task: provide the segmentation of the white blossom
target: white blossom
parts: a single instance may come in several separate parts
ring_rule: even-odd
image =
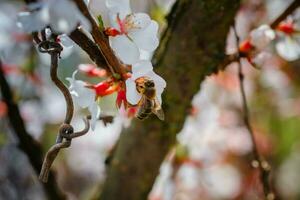
[[[164,79],[158,75],[153,71],[153,67],[150,61],[143,60],[132,65],[132,74],[131,78],[127,79],[126,82],[126,96],[127,100],[130,104],[135,105],[139,102],[142,96],[137,90],[136,88],[136,84],[135,80],[141,77],[146,77],[154,81],[156,92],[156,97],[160,104],[162,103],[161,95],[164,90],[165,86],[166,88],[166,83]]]
[[[284,22],[280,23],[277,28],[278,41],[276,44],[276,49],[279,55],[283,58],[288,61],[292,61],[296,60],[300,58],[300,30],[299,22],[293,20],[292,18],[288,17],[288,19]]]
[[[111,27],[117,30],[119,33],[118,35],[110,37],[110,44],[112,48],[120,59],[126,64],[133,64],[140,59],[141,50],[152,52],[158,47],[159,41],[157,36],[158,30],[158,24],[153,20],[145,13],[132,13],[129,4],[129,0],[107,0],[106,5],[109,10],[110,21],[111,23]]]
[[[76,104],[80,106],[82,108],[88,108],[89,111],[91,115],[91,127],[93,131],[95,128],[96,122],[100,115],[100,108],[95,100],[96,100],[96,95],[94,91],[86,87],[86,83],[82,81],[74,79],[76,75],[77,71],[77,70],[73,73],[72,78],[68,78],[66,79],[70,82],[70,86],[69,89],[71,94]]]
[[[250,40],[251,44],[259,50],[261,50],[268,46],[273,39],[274,41],[276,34],[275,36],[275,32],[271,29],[269,25],[262,25],[256,29],[252,30],[250,34]]]
[[[46,26],[50,25],[53,31],[57,33],[65,33],[67,34],[74,30],[78,25],[80,23],[84,27],[89,30],[90,29],[90,25],[86,18],[83,16],[75,4],[75,3],[69,0],[50,0],[52,1],[47,1],[43,3],[33,4],[30,5],[29,8],[32,12],[23,12],[19,13],[18,26],[22,28],[26,32],[32,32],[39,31],[46,27]]]
[[[281,37],[277,43],[276,44],[276,49],[278,54],[283,58],[288,61],[293,61],[299,58],[300,56],[300,36],[297,36],[287,35],[282,37]]]

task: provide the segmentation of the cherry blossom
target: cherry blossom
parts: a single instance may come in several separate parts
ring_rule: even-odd
[[[300,29],[297,28],[295,23],[291,20],[286,21],[288,22],[284,22],[280,23],[278,27],[277,27],[279,38],[278,42],[276,44],[276,49],[279,55],[288,61],[292,61],[298,59],[300,56],[300,37],[299,33]]]
[[[80,64],[78,67],[80,71],[85,73],[87,76],[92,77],[105,77],[107,74],[106,70],[102,69],[99,68],[92,64]]]
[[[156,97],[161,105],[162,101],[161,95],[164,90],[165,86],[166,88],[166,83],[164,79],[158,75],[153,71],[153,67],[150,61],[143,60],[132,65],[132,76],[126,80],[126,96],[127,100],[130,104],[135,105],[139,102],[142,96],[143,95],[139,94],[136,88],[136,79],[143,77],[151,78],[154,82],[156,90]]]
[[[152,20],[147,14],[143,13],[132,13],[130,7],[129,0],[107,0],[106,5],[109,11],[111,26],[106,30],[106,34],[109,35],[110,44],[112,48],[120,59],[126,64],[133,64],[140,59],[141,50],[152,52],[158,47],[159,41],[157,36],[158,30],[158,25],[156,21]]]
[[[96,100],[96,95],[94,91],[86,87],[86,83],[82,81],[74,79],[77,73],[77,70],[73,73],[72,78],[68,78],[66,79],[70,82],[70,86],[69,89],[71,94],[76,104],[80,106],[82,108],[88,108],[88,109],[91,114],[91,127],[93,131],[95,128],[96,122],[100,115],[100,108],[95,100]]]
[[[268,46],[273,39],[274,41],[276,34],[275,36],[275,32],[271,29],[269,25],[262,25],[256,29],[252,30],[250,34],[250,41],[253,46],[258,50],[262,50]]]
[[[40,3],[35,3],[28,6],[30,12],[23,12],[19,13],[18,26],[22,28],[26,32],[32,32],[39,31],[46,27],[46,26],[50,25],[53,31],[57,33],[65,33],[67,34],[74,30],[78,25],[79,22],[83,27],[89,30],[90,28],[90,24],[81,13],[75,4],[75,3],[69,0],[53,0]],[[68,10],[68,12],[65,11]]]
[[[271,29],[269,25],[261,25],[261,26],[255,29],[250,32],[250,37],[241,43],[239,49],[242,54],[246,55],[247,58],[250,63],[254,65],[259,67],[263,65],[265,62],[270,56],[270,54],[265,51],[265,50],[270,43],[274,40],[276,36],[275,32]]]

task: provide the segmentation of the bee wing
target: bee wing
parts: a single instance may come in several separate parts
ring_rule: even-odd
[[[137,105],[140,107],[144,105],[147,99],[145,95],[142,95],[142,96],[140,100]]]
[[[156,97],[154,100],[154,109],[153,107],[152,111],[159,119],[163,121],[165,117],[164,116],[164,111],[163,111],[159,102]]]

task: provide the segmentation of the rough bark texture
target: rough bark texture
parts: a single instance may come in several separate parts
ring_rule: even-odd
[[[170,16],[179,9],[183,9],[172,28],[172,34],[168,41],[162,44],[167,44],[165,53],[155,69],[159,74],[167,80],[167,87],[163,99],[163,107],[165,111],[165,120],[163,123],[154,117],[143,121],[135,121],[131,127],[122,134],[108,170],[108,176],[103,188],[100,199],[105,200],[133,200],[146,199],[157,175],[160,165],[169,149],[175,142],[176,135],[182,128],[185,118],[188,113],[193,95],[198,91],[201,81],[208,75],[218,70],[218,65],[224,60],[225,44],[227,35],[239,5],[239,0],[180,0],[176,7],[172,12]]]

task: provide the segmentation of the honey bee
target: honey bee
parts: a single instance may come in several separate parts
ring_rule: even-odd
[[[137,112],[136,117],[141,120],[143,120],[147,118],[152,113],[156,115],[160,120],[164,120],[164,113],[158,100],[156,96],[156,92],[155,85],[154,81],[146,77],[140,77],[135,81],[136,83],[136,88],[138,92],[138,93],[142,95],[142,97],[138,104],[139,108]]]

